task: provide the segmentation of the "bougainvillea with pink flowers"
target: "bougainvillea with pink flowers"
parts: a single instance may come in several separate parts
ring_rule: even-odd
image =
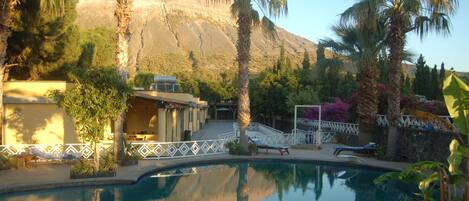
[[[322,120],[329,121],[340,122],[344,122],[347,118],[349,114],[349,111],[352,106],[351,104],[342,100],[338,98],[337,97],[333,103],[327,103],[323,104],[321,108],[321,112]],[[307,111],[304,116],[307,119],[314,120],[318,120],[319,113],[317,108],[312,108],[308,110]]]

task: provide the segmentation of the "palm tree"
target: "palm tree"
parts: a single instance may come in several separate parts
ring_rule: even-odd
[[[458,0],[360,0],[347,10],[342,17],[345,19],[358,19],[356,16],[363,16],[363,8],[366,8],[365,4],[376,6],[386,21],[389,25],[388,34],[388,42],[390,58],[389,64],[388,99],[388,110],[387,115],[389,123],[387,153],[387,158],[394,159],[396,154],[398,136],[397,129],[400,117],[400,88],[401,83],[400,78],[402,61],[404,56],[404,49],[407,33],[414,31],[422,38],[431,31],[438,33],[446,34],[450,34],[450,18],[455,12],[458,6]],[[367,20],[359,17],[358,20]]]
[[[275,35],[275,24],[265,16],[261,19],[258,12],[253,7],[253,2],[265,13],[272,17],[278,17],[282,15],[286,15],[288,10],[287,0],[234,0],[231,7],[231,14],[237,19],[238,31],[238,38],[236,46],[237,50],[238,72],[239,89],[238,106],[238,118],[240,134],[240,144],[244,153],[248,152],[248,139],[246,135],[246,130],[251,121],[250,109],[249,86],[249,66],[250,56],[251,34],[253,27],[259,25],[266,31]],[[209,0],[212,2],[232,2],[231,0]]]
[[[330,39],[321,41],[326,47],[330,47],[337,52],[342,53],[348,57],[353,62],[357,65],[359,71],[357,79],[359,87],[358,108],[360,130],[359,141],[362,145],[372,141],[372,136],[376,123],[376,118],[378,107],[378,97],[377,84],[378,72],[377,70],[378,56],[382,50],[386,48],[385,42],[386,34],[386,25],[383,20],[379,19],[377,10],[369,5],[365,5],[368,7],[367,18],[366,24],[355,19],[353,23],[342,22],[332,28],[335,33],[339,38],[339,41],[334,41]]]
[[[128,77],[128,59],[129,55],[128,50],[130,37],[129,26],[131,10],[132,2],[134,0],[116,0],[117,4],[115,10],[115,15],[117,19],[117,43],[116,56],[117,68],[120,74],[122,79],[127,81]],[[123,159],[124,143],[123,128],[124,126],[125,112],[118,115],[114,124],[114,154],[119,164]]]
[[[13,66],[5,63],[7,59],[6,56],[8,44],[8,39],[11,34],[12,18],[15,12],[16,6],[21,2],[18,0],[2,0],[0,3],[0,122],[2,121],[3,115],[3,82],[6,78],[5,73],[9,67]],[[64,0],[40,0],[40,9],[45,12],[49,13],[55,16],[62,15],[64,10]],[[0,135],[1,137],[1,130]]]

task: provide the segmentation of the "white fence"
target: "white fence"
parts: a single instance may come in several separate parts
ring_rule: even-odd
[[[218,154],[227,153],[228,151],[224,144],[236,138],[230,137],[229,138],[210,140],[189,141],[171,142],[153,142],[131,143],[130,146],[144,159],[153,159],[157,160],[164,159],[177,158],[190,157],[211,155]]]
[[[321,121],[321,129],[322,131],[331,132],[335,132],[347,134],[358,135],[359,131],[359,127],[358,124],[348,123],[337,122],[327,121]],[[300,119],[298,123],[303,124],[310,127],[315,130],[318,129],[319,124],[319,120],[314,120]]]
[[[442,130],[446,131],[450,131],[452,129],[448,129],[447,126],[442,124],[444,121],[447,125],[451,125],[454,129],[455,128],[449,116],[439,116],[440,120],[441,121],[425,121],[421,120],[414,116],[408,115],[402,115],[399,121],[399,127],[405,128],[426,129]],[[388,118],[384,115],[378,115],[377,120],[377,124],[381,127],[385,127],[389,126]]]
[[[94,148],[89,144],[76,144],[20,144],[4,145],[0,145],[0,153],[4,155],[10,156],[17,155],[36,155],[39,159],[52,160],[60,160],[69,157],[88,159],[91,158],[94,153]],[[100,143],[100,151],[105,152],[112,151],[112,143]]]

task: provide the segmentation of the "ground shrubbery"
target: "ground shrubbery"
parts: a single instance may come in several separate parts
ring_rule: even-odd
[[[236,155],[249,155],[256,154],[257,152],[257,146],[254,144],[249,144],[248,151],[248,153],[242,153],[241,149],[241,145],[239,142],[235,141],[231,141],[226,144],[226,146],[229,150],[229,154]]]
[[[96,169],[92,160],[88,160],[84,159],[81,160],[76,164],[72,166],[70,173],[71,178],[81,178],[96,177],[115,176],[116,172],[116,165],[115,160],[113,154],[109,153],[103,156],[100,161],[99,169]]]
[[[17,159],[14,157],[9,157],[2,154],[0,154],[0,170],[4,170],[12,168],[16,168],[18,163],[17,164]]]

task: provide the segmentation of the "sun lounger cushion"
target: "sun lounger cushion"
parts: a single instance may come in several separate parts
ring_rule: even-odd
[[[285,153],[289,154],[289,146],[287,145],[268,145],[264,143],[262,143],[259,139],[256,138],[250,139],[256,145],[258,149],[266,149],[267,152],[270,149],[277,150],[279,151],[282,156],[284,152]]]
[[[355,153],[366,154],[374,154],[376,151],[376,144],[374,143],[370,143],[361,147],[342,146],[336,147],[334,153],[334,155],[337,155],[341,153],[339,152],[346,151],[351,151]]]

